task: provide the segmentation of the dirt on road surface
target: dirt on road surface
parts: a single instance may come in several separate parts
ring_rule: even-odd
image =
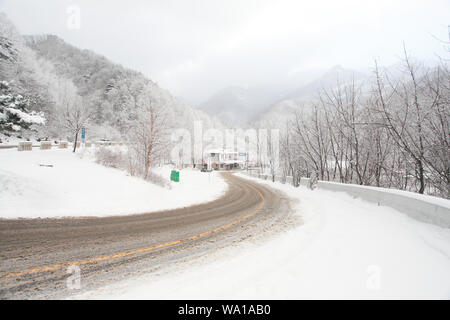
[[[143,272],[149,272],[173,261],[201,254],[231,243],[260,235],[267,231],[273,232],[289,226],[293,221],[290,209],[290,200],[280,193],[268,187],[236,176],[225,172],[223,176],[229,185],[229,191],[222,197],[209,203],[178,209],[145,214],[94,218],[28,219],[0,219],[0,299],[45,299],[64,298],[76,293],[68,284],[76,273],[77,268],[68,268],[75,265],[79,267],[84,290],[89,290],[99,286]]]

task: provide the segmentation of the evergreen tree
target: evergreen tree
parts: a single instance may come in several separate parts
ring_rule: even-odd
[[[8,132],[20,131],[24,129],[31,129],[32,125],[36,124],[39,125],[45,123],[45,119],[42,114],[33,111],[29,111],[29,100],[23,97],[22,95],[14,93],[10,87],[9,83],[6,81],[0,81],[0,133]]]

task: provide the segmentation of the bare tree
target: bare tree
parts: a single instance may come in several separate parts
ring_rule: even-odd
[[[149,175],[149,171],[155,160],[162,154],[165,149],[166,144],[165,141],[167,128],[166,119],[161,107],[157,107],[157,104],[150,95],[145,94],[140,100],[133,116],[133,120],[130,124],[131,126],[128,133],[128,139],[131,156],[134,157],[141,168],[139,171],[146,180]],[[134,167],[132,171],[137,171]]]
[[[64,115],[65,123],[66,127],[72,134],[74,138],[73,152],[75,153],[77,148],[78,138],[80,132],[82,128],[86,126],[88,122],[92,117],[94,113],[89,107],[88,104],[81,99],[80,99],[70,108],[66,108]]]
[[[402,73],[391,76],[389,68],[381,71],[376,63],[372,88],[364,91],[353,81],[342,84],[338,82],[334,88],[320,91],[319,98],[299,107],[292,115],[293,119],[286,124],[286,129],[282,134],[281,147],[282,171],[285,176],[289,174],[309,177],[315,172],[319,179],[395,188],[442,196],[450,198],[450,159],[449,155],[450,131],[450,72],[445,62],[434,68],[429,68],[411,61],[405,51]]]
[[[94,110],[90,106],[89,102],[78,95],[76,87],[74,86],[72,82],[64,79],[58,79],[57,82],[58,93],[56,97],[57,110],[56,111],[58,122],[61,129],[66,129],[73,138],[74,143],[73,152],[76,152],[78,137],[82,128],[86,126],[94,114]]]
[[[396,145],[401,148],[414,160],[415,166],[415,177],[419,185],[418,192],[424,194],[426,183],[425,152],[426,154],[426,134],[423,126],[428,107],[427,102],[423,100],[423,82],[418,73],[419,66],[413,65],[405,51],[404,63],[405,67],[404,73],[406,77],[395,83],[390,82],[388,78],[384,81],[376,62],[375,66],[376,83],[378,99],[378,104],[386,127],[389,131]]]

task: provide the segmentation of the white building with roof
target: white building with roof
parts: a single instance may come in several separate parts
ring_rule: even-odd
[[[244,169],[248,161],[246,152],[239,152],[227,149],[210,149],[205,152],[205,161],[204,165],[207,165],[208,170],[221,170]]]

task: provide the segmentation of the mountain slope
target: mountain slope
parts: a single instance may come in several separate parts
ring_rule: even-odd
[[[292,100],[312,98],[316,97],[321,89],[328,89],[337,87],[339,85],[343,85],[351,83],[353,80],[357,84],[361,82],[368,76],[360,72],[354,70],[346,69],[339,65],[336,65],[330,69],[317,79],[310,82],[293,90],[286,95],[283,100]]]
[[[52,113],[55,105],[49,87],[45,82],[51,75],[51,68],[44,62],[39,60],[34,51],[27,47],[23,38],[12,23],[5,14],[0,12],[0,79],[8,88],[7,92],[2,89],[1,96],[14,96],[22,100],[23,111],[27,112],[44,112],[47,120],[47,124],[51,123],[51,117],[46,117]],[[10,123],[2,127],[4,128],[0,132],[1,140],[9,139],[10,136],[18,136],[22,138],[26,138],[37,135],[42,136],[46,136],[46,127],[42,126],[31,127],[23,126],[19,129],[16,125]],[[5,113],[0,116],[5,120]]]
[[[206,101],[200,105],[200,109],[203,110],[209,114],[216,116],[229,126],[238,126],[242,127],[247,125],[249,121],[253,120],[259,113],[278,100],[282,97],[282,92],[276,88],[267,86],[243,87],[234,86],[223,89],[215,94]]]
[[[346,69],[340,66],[335,66],[326,72],[312,71],[306,71],[300,75],[283,78],[280,83],[274,83],[262,86],[246,87],[229,87],[221,90],[215,94],[199,106],[201,110],[216,116],[229,126],[245,127],[256,122],[268,113],[274,119],[282,117],[287,113],[290,114],[297,104],[303,101],[310,101],[317,97],[318,92],[323,89],[335,88],[339,84],[347,84],[354,80],[358,85],[366,78],[365,74]]]
[[[171,126],[188,128],[192,126],[192,121],[201,120],[205,122],[205,126],[209,127],[219,124],[216,120],[210,118],[202,112],[194,109],[173,97],[168,91],[160,88],[152,81],[139,72],[127,69],[111,62],[104,57],[87,50],[81,50],[67,43],[53,35],[45,36],[25,36],[27,45],[36,52],[38,56],[54,64],[56,74],[73,82],[81,96],[90,100],[95,110],[94,122],[99,126],[116,129],[119,133],[125,132],[129,127],[130,116],[142,95],[149,92],[153,102],[168,112]]]
[[[293,113],[309,106],[310,103],[318,99],[320,93],[324,90],[333,90],[340,86],[346,86],[354,83],[356,87],[366,87],[368,75],[352,70],[346,69],[341,66],[335,66],[326,72],[320,77],[303,86],[297,88],[289,93],[282,99],[272,105],[264,111],[260,113],[256,119],[251,124],[255,126],[269,126],[281,128],[285,127],[287,121],[292,120]]]
[[[201,120],[205,128],[221,126],[220,121],[181,102],[142,74],[113,63],[106,58],[91,51],[78,49],[54,35],[22,36],[5,14],[0,13],[0,81],[7,81],[15,94],[23,96],[30,101],[30,110],[44,112],[47,121],[45,126],[41,126],[37,132],[17,132],[16,135],[28,138],[39,137],[70,138],[61,120],[61,115],[69,99],[80,98],[94,115],[89,127],[90,138],[120,138],[133,124],[133,114],[137,109],[139,103],[151,103],[156,107],[162,109],[167,115],[167,127],[172,128],[181,128],[192,129],[194,121]],[[10,133],[2,132],[7,137]]]

